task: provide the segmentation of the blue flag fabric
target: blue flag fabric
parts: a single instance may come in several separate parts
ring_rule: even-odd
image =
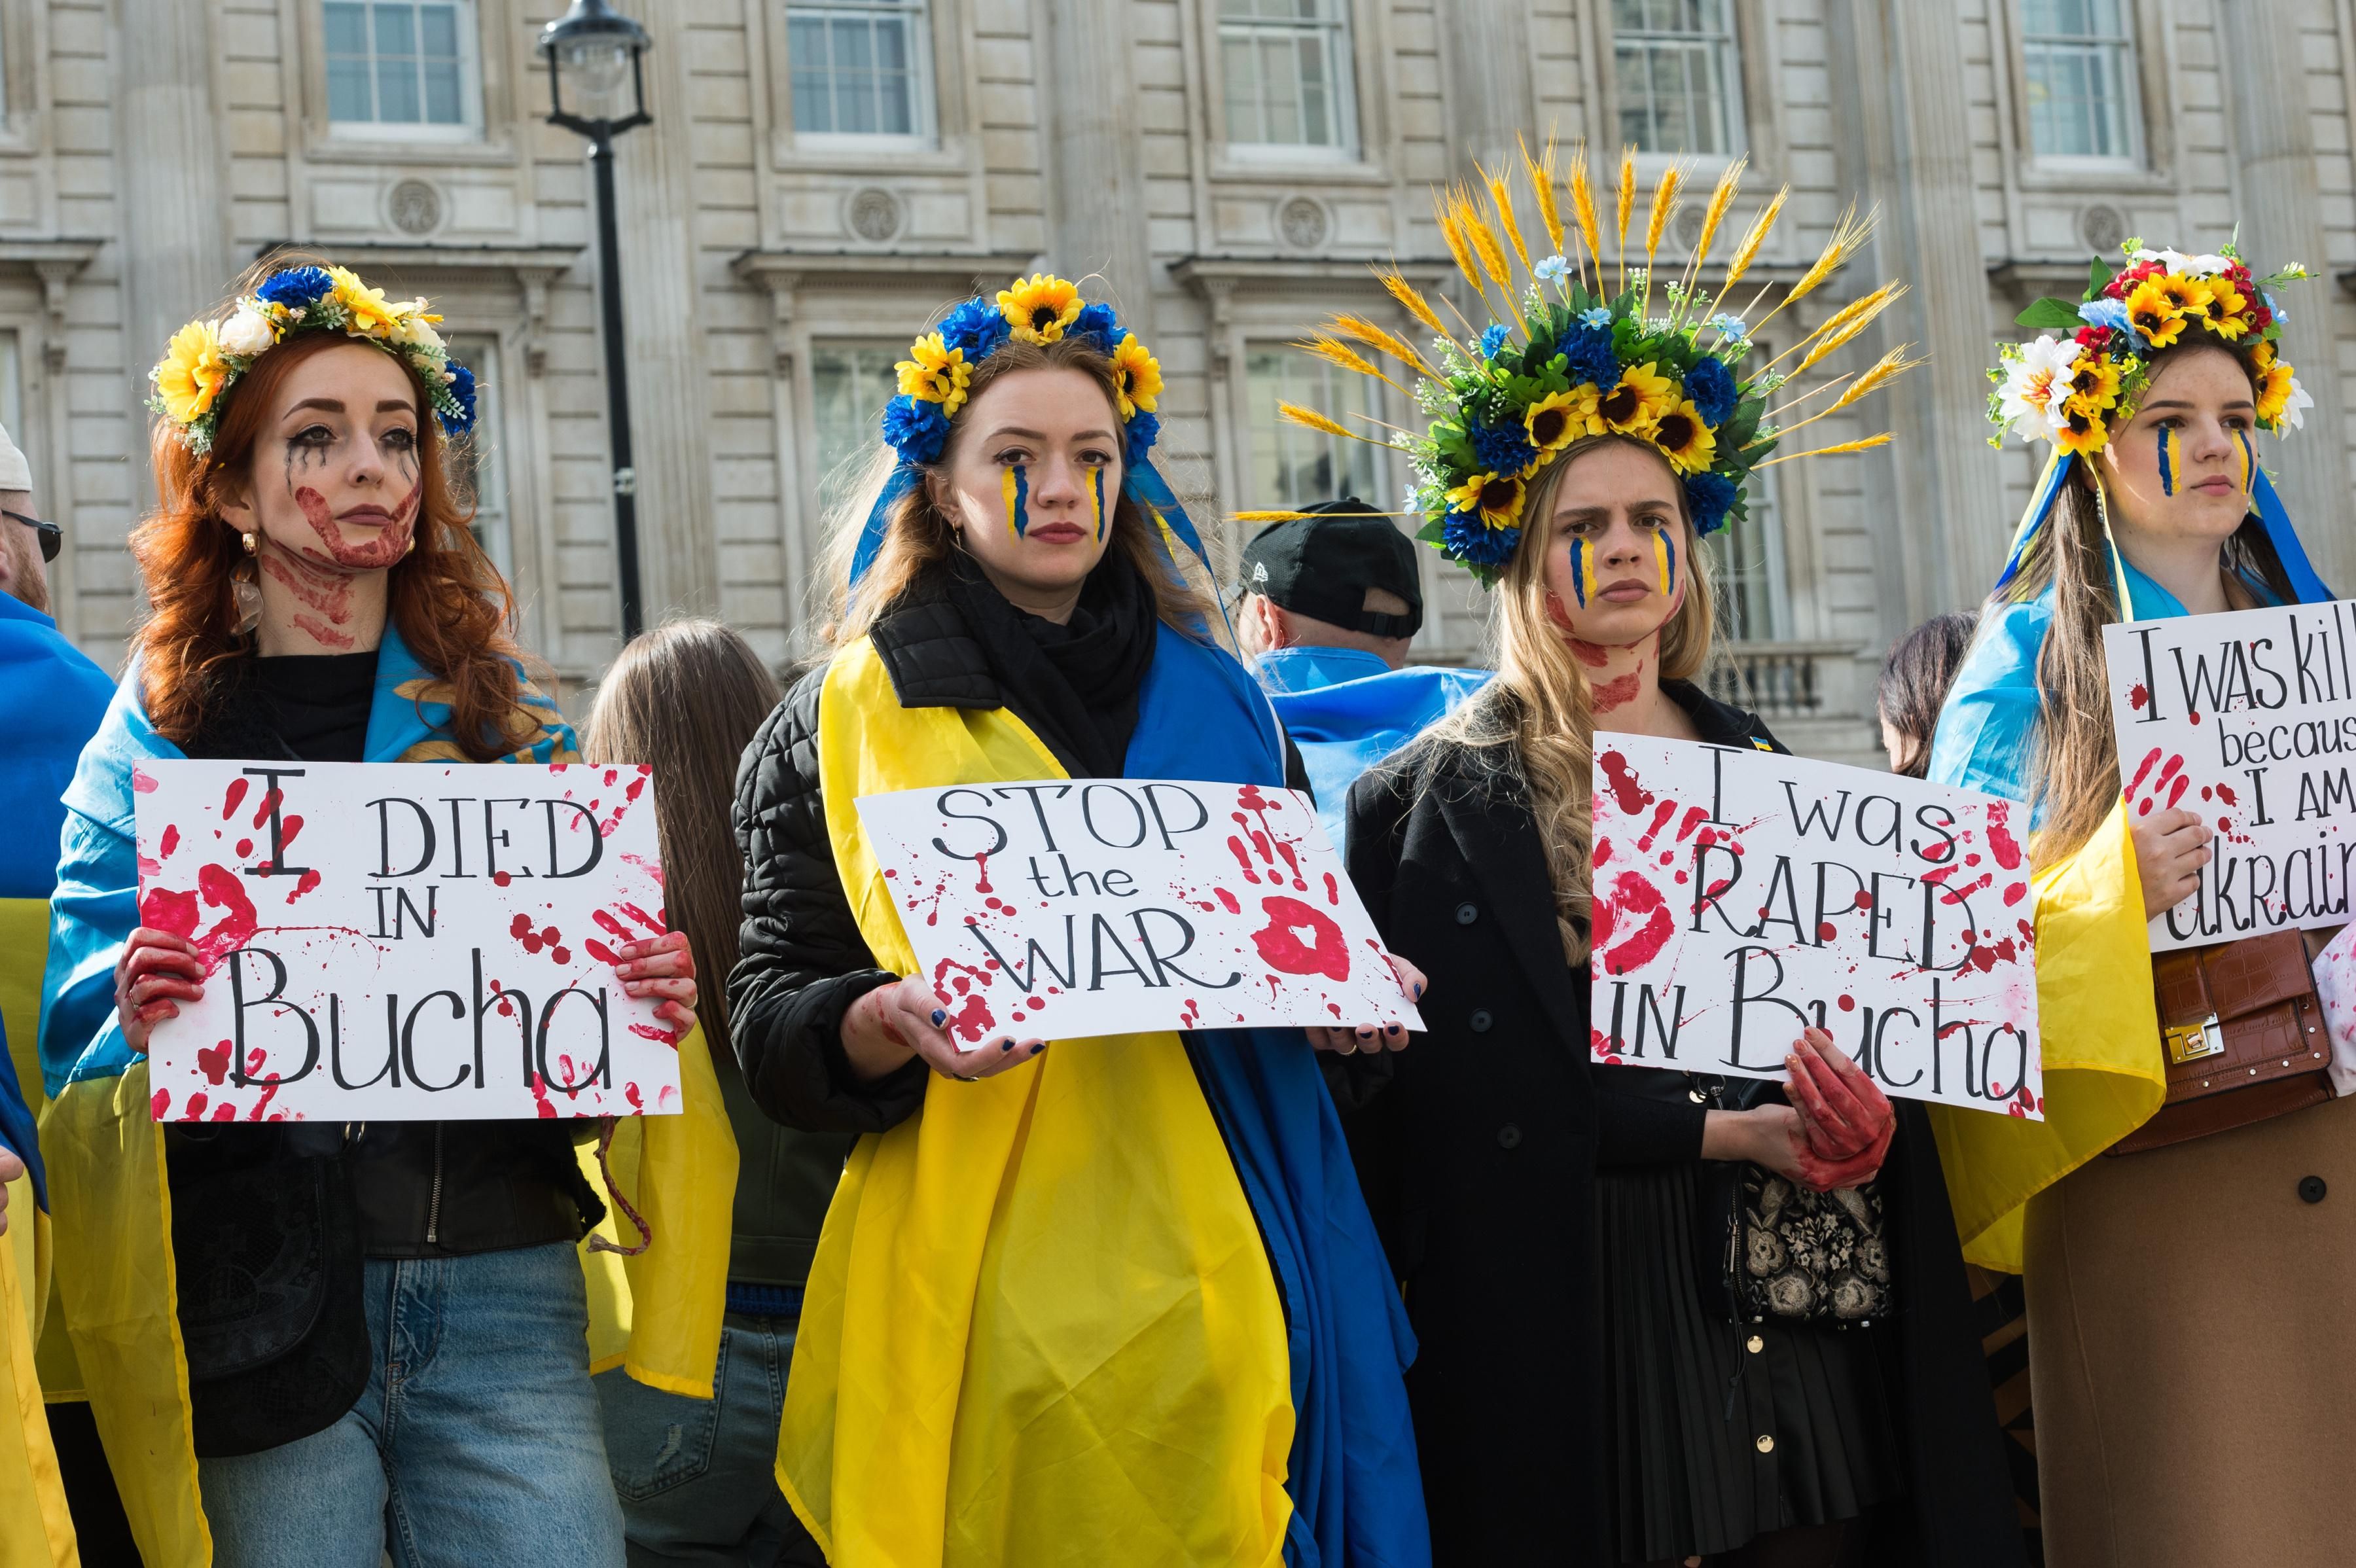
[[[1418,1456],[1401,1375],[1413,1359],[1414,1340],[1312,1049],[1299,1029],[1194,1031],[1183,1037],[1261,1230],[1284,1305],[1296,1424],[1287,1483],[1294,1506],[1285,1553],[1291,1568],[1421,1568],[1430,1561]],[[1282,785],[1281,741],[1268,703],[1237,660],[1163,626],[1141,697],[1140,720],[1126,759],[1125,777]]]
[[[1300,647],[1270,650],[1258,657],[1252,670],[1302,757],[1316,800],[1318,818],[1337,854],[1344,851],[1344,809],[1347,791],[1355,779],[1477,693],[1492,677],[1488,671],[1425,666],[1391,670],[1376,654],[1347,649]]]

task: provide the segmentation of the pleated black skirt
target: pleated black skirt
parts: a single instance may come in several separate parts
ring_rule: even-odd
[[[1604,1337],[1609,1501],[1619,1559],[1627,1563],[1726,1552],[1774,1530],[1854,1519],[1902,1491],[1875,1330],[1728,1323],[1714,1282],[1698,1278],[1697,1254],[1698,1164],[1599,1171],[1600,1319]]]

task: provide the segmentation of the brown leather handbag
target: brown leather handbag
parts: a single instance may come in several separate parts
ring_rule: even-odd
[[[2222,1132],[2322,1103],[2333,1096],[2328,1075],[2329,1047],[2310,964],[2333,933],[2285,931],[2154,956],[2153,972],[2168,1080],[2166,1103],[2153,1118],[2105,1152],[2115,1155],[2138,1153]]]

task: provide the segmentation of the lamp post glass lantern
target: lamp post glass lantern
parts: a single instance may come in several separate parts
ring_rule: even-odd
[[[651,121],[645,110],[642,59],[651,41],[641,25],[614,11],[605,0],[573,0],[565,15],[545,26],[536,47],[549,70],[552,111],[547,120],[584,136],[595,189],[602,328],[606,374],[620,596],[624,637],[634,638],[643,628],[626,347],[623,326],[614,166],[614,137]]]

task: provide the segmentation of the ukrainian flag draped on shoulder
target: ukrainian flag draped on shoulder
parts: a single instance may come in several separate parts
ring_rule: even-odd
[[[2042,1122],[1930,1106],[1965,1258],[1983,1266],[2017,1274],[2023,1267],[2023,1224],[2029,1201],[2147,1121],[2163,1105],[2166,1090],[2143,897],[2124,801],[2075,854],[2045,866],[2034,878],[2040,1030],[2047,1101]],[[2051,587],[2034,599],[1992,607],[1941,712],[1928,774],[1930,779],[2027,800],[2040,718],[2036,665],[2053,612]],[[2173,618],[2188,612],[2165,588],[2121,558],[2115,564],[2120,590],[2139,619]],[[2330,595],[2307,570],[2301,600]]]
[[[132,773],[136,763],[184,755],[152,728],[141,706],[136,666],[117,693],[69,789],[43,1000],[39,1054],[50,1102],[43,1120],[63,1302],[92,1407],[136,1541],[150,1564],[200,1565],[210,1562],[210,1539],[198,1495],[184,1354],[178,1332],[162,1129],[150,1116],[147,1062],[128,1049],[114,1015],[112,969],[138,918]],[[684,1114],[652,1119],[642,1133],[635,1203],[659,1232],[625,1283],[606,1256],[584,1257],[591,1289],[593,1355],[610,1362],[625,1342],[630,1372],[657,1386],[710,1394],[721,1316],[734,1153],[700,1033],[680,1044]],[[364,754],[370,762],[463,760],[450,736],[446,693],[388,626],[380,647]],[[574,737],[552,702],[526,682],[521,693],[540,728],[503,762],[572,761]]]
[[[809,1283],[780,1437],[777,1477],[837,1568],[1201,1563],[1394,1568],[1430,1562],[1419,1474],[1401,1377],[1412,1341],[1311,1049],[1298,1029],[1073,1039],[1028,1066],[968,1085],[934,1078],[915,1117],[857,1145],[833,1203]],[[857,822],[858,796],[937,785],[1065,777],[1050,751],[1011,712],[902,707],[873,645],[862,639],[836,655],[820,696],[819,750],[825,813],[843,887],[877,963],[905,974],[916,968],[895,903]],[[1162,627],[1126,775],[1281,784],[1280,743],[1266,703],[1231,656]]]

